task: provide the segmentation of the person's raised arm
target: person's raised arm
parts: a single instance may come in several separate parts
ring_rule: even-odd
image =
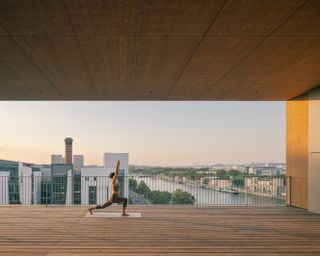
[[[117,162],[115,175],[114,178],[114,179],[118,179],[117,178],[119,174],[120,165],[120,161],[118,160]]]

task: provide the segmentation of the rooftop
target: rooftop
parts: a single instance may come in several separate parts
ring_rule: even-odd
[[[11,206],[0,208],[1,213],[0,224],[0,255],[7,255],[58,255],[78,255],[82,253],[86,255],[96,255],[100,254],[115,255],[211,255],[215,253],[222,255],[320,255],[320,216],[301,209],[285,207],[204,207],[170,206],[142,206],[136,207],[130,206],[128,212],[142,212],[143,218],[86,218],[87,207],[79,206],[66,207],[62,206],[53,206],[49,207],[39,206]],[[120,212],[120,206],[113,206],[103,211]]]

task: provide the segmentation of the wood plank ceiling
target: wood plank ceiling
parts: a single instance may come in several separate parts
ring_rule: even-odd
[[[320,0],[314,0],[159,0],[32,0],[0,0],[0,100],[288,100],[320,85]]]

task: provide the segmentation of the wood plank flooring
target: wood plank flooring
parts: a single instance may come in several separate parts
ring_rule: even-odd
[[[160,206],[128,207],[128,212],[142,212],[142,218],[86,218],[87,207],[79,206],[66,207],[62,206],[9,206],[0,208],[0,255],[46,255],[50,256],[61,255],[115,255],[119,256],[130,255],[229,255],[268,255],[272,256],[283,255],[320,255],[320,215],[311,213],[305,210],[285,207],[196,207]],[[121,206],[113,206],[101,211],[121,211]]]

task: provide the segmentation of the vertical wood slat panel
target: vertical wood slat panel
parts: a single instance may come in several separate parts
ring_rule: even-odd
[[[307,187],[308,179],[308,94],[299,97],[293,100],[287,101],[286,108],[286,147],[287,169],[286,175],[290,178],[289,183],[291,187],[287,194],[290,198],[290,205],[307,209],[308,207],[308,185]]]

